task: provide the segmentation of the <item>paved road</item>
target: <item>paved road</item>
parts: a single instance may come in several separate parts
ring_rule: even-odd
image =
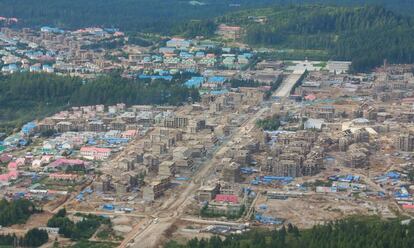
[[[129,213],[121,212],[118,213],[105,211],[98,211],[100,210],[94,211],[87,211],[67,210],[68,213],[74,214],[78,213],[83,214],[103,215],[110,216],[124,216],[141,218],[148,217],[148,215],[142,214]]]
[[[218,164],[216,159],[214,156],[213,159],[206,161],[205,163],[195,175],[189,184],[186,189],[176,195],[177,198],[171,203],[167,199],[165,204],[160,208],[157,214],[153,218],[158,220],[154,221],[148,220],[148,224],[145,226],[141,226],[137,225],[127,236],[119,247],[125,247],[148,248],[157,247],[162,241],[166,231],[180,218],[187,206],[191,203],[192,197],[200,186],[203,178],[205,178],[214,171],[214,166]],[[267,107],[260,110],[245,121],[238,129],[234,131],[230,138],[217,149],[215,154],[222,152],[226,147],[229,141],[237,138],[254,129],[256,121],[269,111]]]
[[[273,94],[274,97],[285,98],[283,97],[288,97],[292,89],[296,83],[300,78],[303,75],[301,74],[296,74],[294,73],[287,76],[283,81],[281,85]]]
[[[244,223],[234,222],[225,221],[207,220],[195,218],[181,218],[182,221],[185,221],[200,224],[218,225],[236,226],[239,226]]]

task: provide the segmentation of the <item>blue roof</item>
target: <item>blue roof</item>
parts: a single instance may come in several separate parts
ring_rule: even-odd
[[[105,31],[112,33],[118,32],[120,30],[117,28],[104,28]]]
[[[200,87],[204,81],[204,77],[192,77],[191,79],[184,83],[185,86],[189,88],[195,87],[196,88]]]
[[[167,76],[151,75],[147,75],[141,74],[143,75],[139,75],[139,79],[144,79],[159,80],[163,80],[170,81],[174,78],[171,76]]]
[[[187,52],[180,52],[179,56],[182,58],[192,58],[193,56],[193,55]]]
[[[49,27],[47,26],[43,26],[45,27],[41,27],[41,31],[44,32],[60,33],[64,33],[64,31],[60,29],[56,28]]]
[[[161,52],[174,53],[175,52],[175,48],[171,47],[163,47],[159,48],[160,53]]]
[[[209,83],[216,83],[218,84],[223,83],[227,80],[226,79],[225,77],[213,76],[215,77],[210,77],[208,80]]]
[[[16,64],[11,64],[3,66],[3,70],[8,70],[10,71],[14,70],[18,70],[18,68]]]
[[[271,180],[286,181],[292,181],[293,179],[293,177],[289,177],[273,176],[264,176],[263,179],[266,180]]]
[[[210,94],[215,95],[220,95],[225,94],[229,92],[229,91],[225,89],[223,90],[218,90],[210,91]]]
[[[155,70],[155,73],[156,71],[159,75],[163,76],[167,76],[171,73],[169,71],[165,70]]]
[[[25,134],[27,134],[31,132],[36,126],[37,125],[33,122],[30,122],[26,124],[22,127],[22,132]]]
[[[247,58],[251,58],[253,55],[254,54],[248,53],[243,53],[243,56]]]
[[[31,67],[30,65],[30,70],[33,71],[40,71],[41,70],[40,66],[36,65],[32,65]]]
[[[400,178],[400,174],[396,172],[389,172],[385,175],[388,177],[392,179],[399,179]]]
[[[51,56],[53,56],[57,54],[53,51],[46,51],[46,55]]]

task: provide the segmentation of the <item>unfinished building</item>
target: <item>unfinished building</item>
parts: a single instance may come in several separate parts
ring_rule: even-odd
[[[413,152],[414,150],[414,134],[412,133],[402,133],[404,134],[400,134],[395,140],[395,146],[398,150],[406,152]]]
[[[278,176],[283,176],[298,177],[318,174],[323,165],[323,148],[316,146],[317,136],[317,132],[305,131],[299,131],[294,133],[286,133],[278,135],[276,142],[271,146],[271,151],[274,157],[268,157],[266,164],[262,170],[269,171]]]

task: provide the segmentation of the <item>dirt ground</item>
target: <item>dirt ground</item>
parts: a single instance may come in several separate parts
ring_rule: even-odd
[[[43,227],[47,226],[47,223],[49,219],[53,216],[53,214],[45,211],[45,212],[40,213],[36,214],[33,214],[24,225],[14,225],[9,228],[15,229],[28,230],[39,227]]]

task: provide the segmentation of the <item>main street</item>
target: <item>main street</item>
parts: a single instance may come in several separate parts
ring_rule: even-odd
[[[229,142],[238,138],[246,133],[250,132],[254,129],[256,121],[265,115],[269,111],[269,107],[265,107],[260,110],[246,119],[242,125],[234,131],[230,137],[224,142],[220,146],[216,151],[211,160],[205,161],[186,188],[186,189],[171,197],[176,197],[171,204],[167,204],[170,200],[165,200],[166,204],[163,205],[155,215],[148,219],[145,225],[136,225],[130,233],[125,238],[120,247],[129,247],[146,248],[157,247],[164,238],[165,232],[182,216],[184,211],[190,203],[197,190],[201,185],[202,179],[205,178],[214,171],[215,167],[218,163],[215,155],[223,151]]]
[[[296,84],[302,75],[303,74],[297,73],[292,73],[294,74],[289,74],[283,81],[279,88],[274,92],[272,96],[275,97],[283,98],[288,97],[295,84]]]

